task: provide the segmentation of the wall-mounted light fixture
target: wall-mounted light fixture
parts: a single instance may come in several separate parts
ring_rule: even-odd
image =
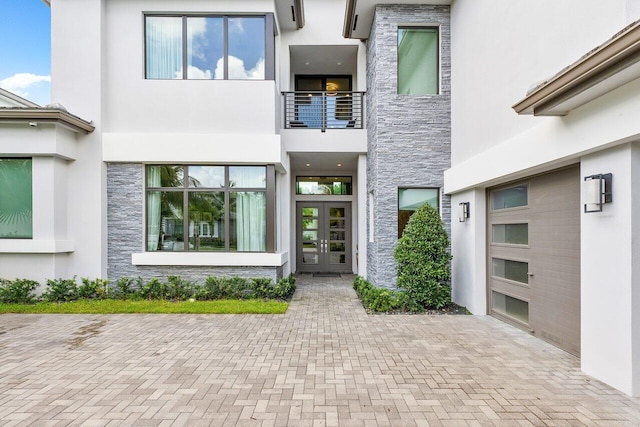
[[[460,202],[458,208],[458,214],[459,222],[465,222],[470,216],[470,203],[468,202]]]
[[[611,172],[606,174],[598,174],[584,177],[583,189],[583,193],[584,213],[601,212],[605,203],[612,203],[612,176]]]

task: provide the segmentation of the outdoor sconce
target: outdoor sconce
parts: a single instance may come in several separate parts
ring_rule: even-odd
[[[583,185],[583,191],[584,213],[601,212],[605,203],[612,203],[612,176],[611,172],[606,174],[598,174],[585,177]]]
[[[458,210],[458,214],[459,222],[464,222],[469,218],[470,214],[470,203],[468,202],[460,202],[459,205]]]

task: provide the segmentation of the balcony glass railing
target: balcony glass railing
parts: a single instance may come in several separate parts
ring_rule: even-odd
[[[364,92],[349,92],[341,91],[331,92],[325,91],[319,92],[307,91],[301,92],[283,92],[284,102],[284,129],[320,129],[324,131],[328,129],[362,129],[364,125],[363,102]]]

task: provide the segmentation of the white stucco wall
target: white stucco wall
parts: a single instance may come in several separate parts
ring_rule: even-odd
[[[366,279],[367,265],[367,190],[366,186],[367,178],[367,158],[366,154],[360,154],[358,158],[357,181],[358,185],[356,189],[358,210],[356,220],[354,220],[354,225],[357,226],[357,239],[356,254],[357,264],[353,271]]]
[[[640,395],[638,368],[640,363],[638,356],[638,321],[640,284],[638,276],[638,245],[637,240],[640,236],[640,228],[634,208],[640,207],[640,185],[637,179],[640,165],[640,143],[633,143],[585,156],[581,164],[581,177],[602,173],[613,173],[613,202],[605,205],[602,212],[581,214],[581,303],[582,307],[581,326],[581,368],[587,373],[629,394]]]
[[[79,136],[76,145],[76,161],[69,163],[66,201],[67,209],[67,235],[74,243],[74,252],[68,255],[68,273],[80,277],[104,277],[106,273],[106,202],[105,167],[102,161],[101,132],[102,127],[104,92],[103,79],[106,69],[103,44],[105,7],[103,0],[65,0],[52,3],[51,12],[52,62],[52,102],[60,103],[74,114],[88,121],[93,120],[96,127],[95,131],[88,135]]]
[[[291,274],[294,268],[292,265],[292,259],[295,255],[295,246],[291,247],[292,224],[296,221],[294,216],[292,219],[290,210],[291,202],[291,185],[289,175],[284,173],[276,173],[276,215],[277,223],[276,227],[277,243],[277,251],[287,253],[287,257],[286,262],[283,266],[283,276]],[[285,154],[284,159],[286,170],[289,170],[289,156]]]
[[[275,133],[277,93],[274,81],[222,80],[165,80],[145,79],[145,62],[144,15],[150,13],[265,13],[274,11],[274,1],[244,1],[240,2],[187,0],[178,3],[165,1],[152,2],[137,0],[109,0],[106,9],[105,56],[105,114],[104,130],[110,132],[189,132],[200,133],[209,132],[232,133]]]
[[[452,123],[452,165],[456,165],[500,143],[544,122],[556,122],[553,118],[518,116],[510,107],[524,97],[531,86],[553,75],[611,37],[627,24],[627,0],[562,0],[513,1],[509,0],[455,0],[451,8],[452,50]]]
[[[452,274],[452,300],[456,303],[465,307],[474,314],[479,315],[487,314],[486,267],[487,263],[486,258],[486,194],[484,188],[478,188],[453,195],[451,199],[452,213],[451,228]],[[465,202],[469,202],[470,217],[463,222],[459,222],[458,215],[458,204]]]
[[[5,125],[2,129],[2,154],[11,157],[28,157],[32,159],[32,239],[0,239],[0,277],[12,279],[17,278],[25,278],[38,281],[43,284],[45,280],[67,275],[70,255],[75,250],[75,242],[68,232],[69,222],[67,200],[69,184],[69,168],[76,156],[77,139],[75,133],[61,126],[48,123],[38,123],[38,127],[30,127],[27,122]]]
[[[57,127],[50,123],[38,123],[37,127],[30,127],[26,121],[25,123],[3,124],[2,129],[2,154],[19,157],[20,156],[28,157],[35,156],[53,156],[70,160],[74,160],[77,155],[77,142],[75,133],[59,126]]]

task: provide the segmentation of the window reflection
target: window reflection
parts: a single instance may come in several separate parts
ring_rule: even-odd
[[[263,252],[267,250],[267,213],[266,166],[257,166],[149,165],[146,169],[147,202],[146,207],[147,251],[246,251]],[[184,178],[185,174],[188,178],[186,184]]]
[[[265,25],[264,18],[260,17],[246,17],[238,18],[234,17],[228,19],[229,49],[228,60],[228,79],[265,79],[265,69],[264,65],[265,57]]]
[[[428,204],[437,209],[439,209],[439,189],[435,188],[398,188],[398,238],[400,238],[413,212],[423,205]]]
[[[299,194],[322,195],[352,195],[352,177],[299,177],[296,178],[296,193]]]
[[[6,158],[0,158],[0,238],[33,238],[33,196],[32,159]]]
[[[240,17],[206,16],[146,16],[145,21],[146,53],[146,79],[207,79],[264,80],[266,76],[265,68],[266,48],[266,25],[265,16]],[[186,49],[186,65],[182,54]],[[186,32],[186,41],[183,37],[183,25]]]
[[[189,17],[187,20],[187,62],[188,60],[187,78],[192,79],[223,79],[225,75],[216,73],[218,68],[224,69],[224,50],[223,17]]]

